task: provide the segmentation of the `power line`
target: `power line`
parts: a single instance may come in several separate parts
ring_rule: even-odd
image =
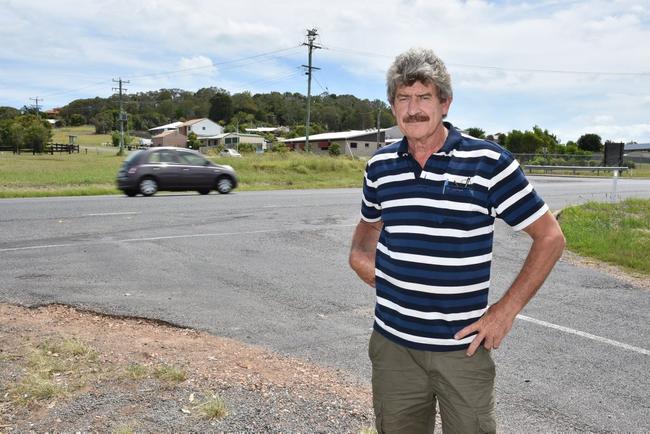
[[[153,76],[165,75],[177,73],[202,69],[212,68],[216,66],[220,66],[228,64],[237,63],[266,56],[277,53],[296,49],[300,47],[300,45],[290,47],[245,57],[230,60],[221,62],[211,63],[210,65],[206,65],[181,69],[166,71],[153,73],[137,75],[130,76],[131,79],[135,78],[139,78]]]
[[[621,72],[599,71],[562,70],[555,69],[533,68],[516,68],[484,65],[456,63],[445,63],[449,66],[474,69],[488,69],[509,72],[539,73],[554,74],[583,75],[620,76],[650,76],[650,72],[644,72],[640,71],[634,72]],[[347,52],[372,57],[389,58],[393,60],[394,56],[366,51],[331,46],[325,46],[322,48],[333,51]]]

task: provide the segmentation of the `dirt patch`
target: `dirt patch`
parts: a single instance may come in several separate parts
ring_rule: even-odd
[[[646,289],[650,289],[650,276],[644,275],[640,273],[633,274],[617,266],[591,258],[584,257],[572,252],[565,250],[561,259],[570,264],[590,268],[603,272],[619,279],[635,287]]]
[[[78,311],[70,307],[53,305],[32,309],[0,303],[0,433],[33,432],[358,432],[373,424],[370,389],[338,371],[309,364],[301,360],[283,357],[263,349],[207,334],[140,319],[125,319]],[[28,375],[39,376],[53,388],[55,393],[39,396],[35,389],[24,387]],[[224,418],[204,410],[215,403],[215,397],[228,409]],[[48,359],[54,364],[46,369]]]

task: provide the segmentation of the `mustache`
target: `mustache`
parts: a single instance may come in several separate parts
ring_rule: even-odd
[[[427,115],[423,114],[414,114],[416,115],[411,115],[403,117],[403,122],[406,123],[422,122],[426,122],[430,119]]]

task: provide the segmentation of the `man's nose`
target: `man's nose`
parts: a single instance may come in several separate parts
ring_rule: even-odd
[[[407,108],[407,114],[410,116],[420,113],[420,109],[419,104],[417,98],[412,98],[411,100],[410,98]]]

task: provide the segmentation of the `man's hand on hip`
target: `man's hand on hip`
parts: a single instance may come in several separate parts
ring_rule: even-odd
[[[512,327],[515,317],[505,312],[498,303],[491,306],[481,318],[472,324],[459,331],[453,338],[459,340],[477,331],[477,334],[467,350],[467,355],[472,356],[481,344],[488,350],[497,349]]]

